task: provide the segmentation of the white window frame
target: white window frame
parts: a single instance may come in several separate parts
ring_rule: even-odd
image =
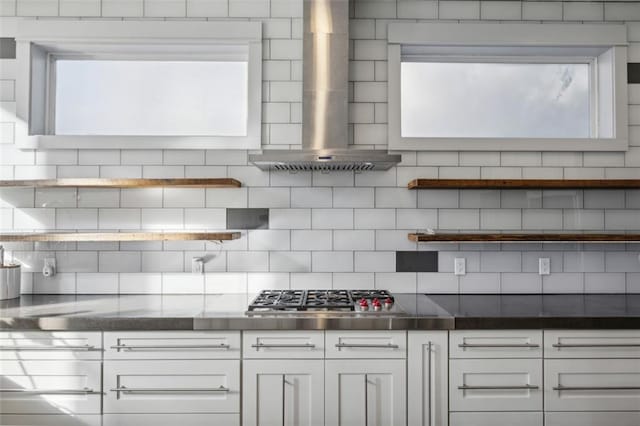
[[[260,22],[242,22],[112,21],[108,22],[70,21],[38,21],[26,20],[18,23],[16,38],[16,58],[19,77],[16,82],[16,111],[19,121],[16,130],[16,144],[21,148],[32,149],[259,149],[261,145],[261,105],[262,31]],[[248,95],[247,132],[245,136],[173,136],[59,135],[53,134],[55,67],[55,60],[73,57],[148,60],[240,60],[237,54],[221,54],[220,46],[236,46],[248,63]]]
[[[391,23],[388,28],[388,72],[389,150],[475,151],[626,151],[628,147],[627,56],[626,25],[512,24],[420,23]],[[592,64],[592,92],[592,114],[590,138],[531,138],[401,137],[401,77],[402,47],[411,45],[420,46],[446,52],[446,48],[473,50],[477,47],[483,52],[477,55],[455,55],[439,54],[423,60],[435,60],[480,62],[499,60],[501,56],[491,55],[491,48],[512,48],[515,53],[502,57],[509,62],[516,62],[524,56],[517,54],[519,48],[526,52],[527,60],[545,61],[552,59],[545,56],[545,48],[560,48],[567,51],[566,56],[554,56],[558,63],[578,61],[586,62],[590,58],[571,54],[571,50],[598,49],[602,52]],[[532,54],[536,48],[540,49],[540,55]],[[595,110],[602,113],[596,117]]]

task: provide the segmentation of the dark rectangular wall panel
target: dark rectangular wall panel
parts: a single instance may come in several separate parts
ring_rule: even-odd
[[[396,254],[396,272],[438,272],[438,251],[398,251]]]
[[[229,208],[227,211],[227,229],[235,230],[238,229],[268,229],[269,225],[269,209],[255,208]]]

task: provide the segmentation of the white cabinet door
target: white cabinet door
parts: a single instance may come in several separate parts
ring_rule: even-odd
[[[105,386],[104,413],[236,413],[240,411],[240,360],[124,360],[122,361],[105,361],[104,366],[104,380]]]
[[[5,331],[0,333],[0,360],[102,360],[102,334],[98,332],[60,332],[38,331]]]
[[[324,426],[324,362],[320,360],[248,360],[243,362],[243,426]]]
[[[282,359],[313,358],[320,359],[324,358],[324,331],[270,331],[247,331],[243,332],[243,357],[255,359]]]
[[[542,359],[458,359],[450,361],[449,395],[450,411],[542,411],[542,391],[543,387],[542,374]]]
[[[448,340],[446,331],[427,332],[423,331],[408,331],[408,378],[408,394],[412,397],[408,398],[408,424],[414,426],[446,426],[448,417]]]
[[[379,426],[388,425],[399,426],[406,425],[406,367],[405,360],[384,359],[374,360],[325,360],[325,420],[327,425],[338,426]]]
[[[450,332],[450,358],[538,358],[542,357],[542,331],[538,330],[458,330]]]
[[[100,415],[65,415],[61,414],[51,415],[37,415],[33,414],[21,415],[9,415],[0,413],[0,425],[7,426],[102,426],[102,419]]]
[[[640,411],[640,359],[552,359],[545,361],[545,411]]]
[[[100,414],[100,407],[102,387],[101,382],[101,366],[99,362],[91,361],[54,361],[50,360],[42,361],[13,361],[1,360],[0,365],[0,413],[7,414]]]
[[[331,359],[336,358],[353,358],[357,359],[366,358],[406,358],[406,331],[366,331],[352,330],[344,331],[327,331],[325,335],[326,339],[326,358]]]
[[[240,332],[236,331],[223,332],[213,331],[178,331],[174,332],[160,331],[146,331],[142,332],[104,332],[105,359],[240,359]]]
[[[544,333],[545,358],[640,358],[640,330],[551,330]]]
[[[451,414],[450,426],[543,426],[543,412],[456,412]]]
[[[179,414],[104,414],[102,426],[219,426],[240,426],[239,414],[187,414],[183,413]],[[84,424],[76,426],[86,426]],[[68,425],[73,426],[73,424]]]
[[[640,412],[549,412],[545,414],[545,426],[636,426],[640,425]]]

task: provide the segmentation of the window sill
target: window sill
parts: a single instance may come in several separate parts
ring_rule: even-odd
[[[574,151],[628,151],[628,139],[556,139],[546,138],[542,139],[534,138],[415,138],[394,138],[389,134],[389,150],[398,150],[439,151]]]

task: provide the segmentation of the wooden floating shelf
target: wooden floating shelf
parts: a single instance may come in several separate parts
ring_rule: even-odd
[[[139,188],[162,187],[197,188],[238,188],[242,186],[241,182],[232,178],[182,178],[160,179],[114,179],[92,178],[64,178],[62,179],[20,180],[0,180],[0,187],[25,187],[44,188],[67,187],[90,188]]]
[[[0,234],[0,241],[5,242],[17,241],[26,242],[108,242],[131,241],[186,241],[190,240],[207,241],[222,241],[238,239],[242,236],[240,232],[215,232],[211,233],[205,232],[91,232],[87,233],[81,232],[44,232],[42,233],[18,233]]]
[[[640,188],[640,179],[587,180],[525,179],[415,179],[408,183],[408,189],[636,189]]]
[[[489,243],[512,242],[586,242],[614,242],[619,243],[640,242],[640,234],[556,234],[539,234],[517,233],[489,234],[472,233],[448,234],[409,233],[408,239],[415,242],[485,242]]]

